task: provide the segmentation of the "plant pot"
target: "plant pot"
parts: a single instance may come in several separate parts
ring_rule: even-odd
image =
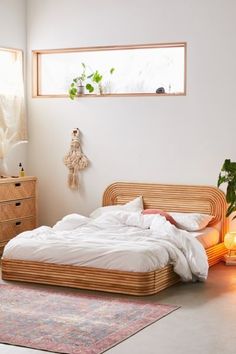
[[[83,95],[85,91],[85,87],[82,85],[78,85],[77,87],[77,91],[78,95]]]
[[[101,96],[103,93],[104,93],[102,84],[100,82],[98,85],[98,91]]]

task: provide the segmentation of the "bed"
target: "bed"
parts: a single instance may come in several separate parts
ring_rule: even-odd
[[[36,261],[30,261],[3,258],[2,263],[2,278],[5,280],[11,280],[65,286],[83,289],[96,290],[142,296],[154,294],[180,281],[179,277],[173,270],[173,265],[168,265],[163,268],[147,272],[134,272],[79,266],[51,263]],[[144,209],[155,208],[163,209],[172,212],[196,212],[206,214],[215,215],[208,226],[220,225],[218,243],[206,249],[209,267],[221,261],[223,256],[227,251],[224,246],[223,241],[223,237],[227,230],[227,221],[225,217],[226,211],[226,203],[224,193],[215,187],[203,186],[177,185],[171,185],[140,183],[117,182],[110,185],[105,191],[103,197],[103,206],[120,204],[124,204],[139,196],[143,197]]]

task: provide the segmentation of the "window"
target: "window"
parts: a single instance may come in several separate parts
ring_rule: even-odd
[[[23,96],[24,92],[23,79],[23,54],[21,50],[1,48],[0,49],[0,95],[4,95]]]
[[[27,137],[25,110],[24,93],[23,72],[23,51],[15,49],[0,48],[0,160],[4,160],[12,148],[18,144],[26,141]]]
[[[74,83],[84,85],[85,88],[83,96],[106,96],[125,95],[129,96],[146,95],[186,95],[186,43],[175,43],[171,44],[156,44],[127,46],[99,47],[83,48],[33,51],[33,97],[64,97],[68,95],[68,90],[73,80],[77,78]]]

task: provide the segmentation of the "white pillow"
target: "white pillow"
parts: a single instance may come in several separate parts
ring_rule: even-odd
[[[206,214],[194,213],[185,213],[169,212],[169,214],[173,217],[177,224],[177,227],[183,229],[187,231],[197,231],[201,230],[206,227],[213,218],[214,216]]]
[[[94,210],[89,216],[89,217],[94,219],[104,214],[105,213],[113,211],[123,211],[134,212],[138,212],[143,210],[143,203],[142,196],[140,196],[129,202],[123,205],[114,205],[102,207],[100,207]]]

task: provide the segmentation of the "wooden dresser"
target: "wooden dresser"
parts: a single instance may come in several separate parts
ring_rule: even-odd
[[[36,177],[28,177],[6,178],[0,178],[0,254],[1,256],[4,247],[7,242],[12,238],[21,232],[35,228],[37,223],[36,216]]]

